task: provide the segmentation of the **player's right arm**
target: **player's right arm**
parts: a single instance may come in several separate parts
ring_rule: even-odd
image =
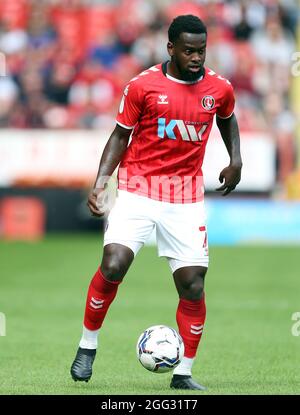
[[[104,193],[109,178],[122,159],[123,155],[127,148],[130,135],[131,135],[132,129],[124,128],[117,124],[108,141],[104,149],[100,162],[96,180],[92,190],[89,195],[87,204],[92,214],[93,215],[99,217],[103,216],[105,212],[103,201]]]
[[[140,117],[144,100],[144,92],[141,82],[136,82],[135,78],[125,87],[122,99],[121,100],[117,117],[117,124],[108,141],[104,149],[100,162],[97,177],[93,188],[89,196],[87,205],[94,216],[100,217],[104,215],[105,211],[104,200],[105,196],[104,192],[108,181],[115,169],[121,161],[128,145],[129,139],[134,127],[138,121]]]

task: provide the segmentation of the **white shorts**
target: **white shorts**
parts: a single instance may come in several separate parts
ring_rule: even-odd
[[[187,266],[201,266],[208,267],[209,260],[208,249],[207,234],[205,222],[205,213],[203,201],[194,203],[182,204],[177,204],[158,201],[126,191],[118,190],[118,196],[115,204],[108,216],[106,228],[104,236],[104,246],[112,243],[116,243],[124,245],[131,249],[135,255],[147,240],[155,228],[158,251],[158,255],[168,259],[172,272],[179,268]]]

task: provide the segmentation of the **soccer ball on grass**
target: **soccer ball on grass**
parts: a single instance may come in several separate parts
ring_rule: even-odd
[[[136,348],[137,356],[143,367],[150,371],[157,373],[164,373],[172,370],[181,362],[184,352],[184,346],[182,338],[173,328],[163,325],[157,325],[148,328],[139,337]]]

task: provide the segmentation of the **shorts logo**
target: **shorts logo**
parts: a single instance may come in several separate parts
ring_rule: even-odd
[[[208,251],[207,236],[206,226],[200,226],[199,229],[200,232],[204,232],[204,239],[202,247],[203,248],[205,249],[205,255],[208,255]]]
[[[213,109],[215,104],[215,100],[211,95],[207,95],[203,97],[201,103],[203,108],[209,111]]]

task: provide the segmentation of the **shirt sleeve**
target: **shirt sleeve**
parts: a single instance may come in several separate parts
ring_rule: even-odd
[[[131,82],[125,87],[122,98],[120,103],[119,110],[116,121],[119,125],[125,128],[131,129],[135,126],[139,119],[141,113],[144,97],[142,89],[138,82]]]
[[[232,115],[234,111],[235,101],[234,92],[231,83],[227,82],[226,83],[226,87],[224,91],[224,96],[223,96],[221,104],[217,111],[217,116],[224,119],[228,118]]]

